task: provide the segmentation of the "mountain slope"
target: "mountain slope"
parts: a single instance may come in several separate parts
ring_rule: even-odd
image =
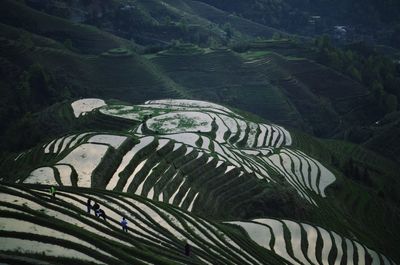
[[[233,2],[226,0],[199,0],[222,10],[233,13],[258,23],[286,31],[295,34],[310,36],[328,34],[336,38],[348,40],[361,39],[398,47],[398,18],[400,14],[400,6],[398,2],[389,0],[380,2],[371,0],[367,1],[354,0],[346,1],[307,1],[287,0],[283,1],[265,0],[253,0],[247,1],[241,0]],[[335,26],[344,26],[344,36],[339,36],[338,31],[335,31]]]
[[[30,117],[21,118],[29,112],[33,113],[42,110],[51,104],[67,99],[92,96],[118,99],[129,102],[136,103],[149,99],[168,98],[192,98],[216,101],[249,111],[275,122],[297,128],[318,136],[343,138],[348,127],[370,124],[379,118],[370,106],[368,89],[357,82],[309,59],[312,52],[306,44],[297,44],[292,40],[251,42],[250,51],[238,53],[226,48],[201,48],[195,45],[175,43],[171,44],[174,35],[191,38],[197,34],[175,29],[186,26],[214,32],[209,34],[223,36],[214,44],[203,44],[193,39],[182,40],[205,46],[214,47],[228,42],[226,33],[232,31],[232,43],[257,37],[268,37],[272,31],[262,27],[195,1],[171,1],[166,4],[153,0],[129,5],[113,2],[100,7],[98,24],[83,18],[80,22],[90,23],[104,29],[72,22],[76,10],[81,10],[83,14],[91,14],[97,10],[94,6],[77,2],[72,11],[65,6],[72,13],[64,18],[50,15],[13,1],[2,1],[3,15],[0,19],[2,43],[1,70],[4,74],[0,120],[13,126],[3,126],[2,131],[12,135],[21,127],[26,127]],[[120,33],[104,26],[111,24],[117,27],[116,14],[127,6],[140,11],[140,20],[147,21],[153,26],[143,26],[140,31],[135,29],[131,33],[145,37],[148,33],[153,39],[167,37],[162,42],[170,46],[156,48],[152,45],[141,47],[132,42],[107,32]],[[164,18],[172,18],[171,27],[167,30],[162,29],[167,23]],[[244,28],[238,36],[235,32],[240,25]],[[59,6],[47,9],[43,7],[44,11],[58,10]],[[231,29],[222,22],[231,21]],[[11,149],[10,145],[4,144],[4,149]],[[249,31],[249,36],[239,36]],[[137,54],[144,50],[146,55]],[[321,84],[320,77],[326,81]],[[141,27],[139,22],[135,27]]]
[[[400,261],[397,247],[400,243],[399,217],[400,185],[396,159],[399,150],[396,140],[398,123],[395,63],[362,45],[339,50],[326,38],[319,38],[315,44],[209,5],[202,1],[181,0],[43,1],[5,1],[0,3],[0,261],[8,263],[39,264],[320,264],[393,264]],[[85,213],[88,198],[98,202],[108,217],[107,221]],[[124,215],[129,221],[130,233],[122,233],[119,222]],[[191,258],[184,255],[185,239],[193,247]],[[359,145],[337,140],[318,139],[313,136],[355,140]],[[47,194],[51,185],[59,190],[55,199]]]
[[[48,196],[46,189],[40,186],[35,187],[7,186],[1,185],[1,199],[0,224],[2,229],[1,234],[1,251],[8,250],[8,255],[25,256],[26,251],[31,252],[30,256],[39,260],[59,262],[74,262],[74,264],[97,264],[101,263],[112,264],[209,264],[216,261],[227,264],[281,263],[281,259],[267,252],[254,253],[254,243],[220,224],[210,222],[175,208],[118,193],[113,193],[88,189],[68,188],[60,189],[55,199]],[[86,212],[86,202],[88,198],[98,202],[107,215],[106,221]],[[184,256],[183,250],[185,242],[190,243],[193,249],[193,256],[189,258]],[[119,223],[123,216],[127,218],[129,225],[129,233],[124,233],[121,229]],[[52,254],[48,256],[38,254],[42,251]],[[30,248],[34,241],[35,249]],[[19,249],[19,253],[10,252]]]
[[[39,4],[35,1],[27,1],[28,5],[56,16],[79,22],[93,25],[126,39],[132,39],[143,45],[158,45],[165,46],[173,40],[178,40],[195,43],[203,46],[215,43],[226,43],[232,40],[237,40],[241,38],[261,37],[270,38],[274,34],[289,35],[274,29],[254,22],[218,9],[198,1],[175,0],[163,1],[155,0],[121,1],[115,1],[101,3],[94,1],[76,1],[72,3],[65,1],[52,2]]]
[[[213,51],[202,50],[185,52],[183,48],[167,50],[149,58],[152,62],[160,67],[166,75],[182,86],[187,88],[188,93],[194,98],[218,101],[254,113],[275,122],[302,129],[319,136],[330,137],[340,132],[349,124],[360,124],[372,122],[373,115],[366,116],[367,109],[372,112],[368,99],[369,92],[366,87],[335,71],[307,59],[295,59],[272,52],[267,48],[261,51],[255,50],[239,54],[229,50],[220,49]],[[320,82],[320,78],[324,78],[324,82]]]
[[[357,157],[350,153],[343,143],[331,145],[319,142],[303,134],[290,132],[281,126],[269,123],[255,122],[223,106],[208,102],[189,100],[152,100],[140,105],[130,105],[93,99],[83,99],[64,106],[77,121],[99,123],[111,131],[83,131],[65,135],[10,158],[3,164],[4,180],[25,185],[37,183],[65,187],[90,188],[137,195],[164,204],[169,204],[211,219],[224,220],[244,220],[275,217],[311,223],[378,250],[395,259],[396,253],[393,248],[398,242],[396,197],[389,196],[391,189],[387,185],[392,178],[391,187],[398,187],[399,183],[394,178],[392,169],[367,162],[373,155],[361,150],[352,167],[367,163],[370,174],[362,179],[352,179],[347,176],[347,155]],[[380,164],[391,165],[386,159],[381,158]],[[123,124],[123,119],[128,126],[118,128],[119,123]],[[381,174],[387,174],[384,180],[380,179]]]
[[[48,195],[44,186],[8,186],[0,185],[0,225],[2,229],[0,240],[7,243],[1,245],[2,254],[0,260],[11,262],[23,260],[28,264],[42,264],[47,261],[55,264],[69,262],[76,264],[96,264],[100,263],[115,264],[187,264],[238,264],[284,264],[285,260],[294,264],[309,264],[317,260],[323,264],[342,261],[346,264],[356,263],[363,264],[395,264],[392,260],[355,241],[342,237],[336,233],[310,224],[298,224],[289,220],[259,219],[248,222],[235,221],[221,223],[211,222],[178,209],[146,200],[137,196],[133,197],[118,193],[78,188],[60,188],[55,199]],[[107,214],[106,220],[86,212],[86,204],[88,197],[98,202]],[[124,216],[129,222],[129,233],[121,232],[119,221]],[[190,258],[183,256],[184,242],[191,244],[193,253]],[[312,239],[313,236],[320,238],[305,250],[300,246],[304,241]],[[244,227],[246,233],[240,232],[228,223]],[[289,238],[283,235],[284,229],[288,229]],[[306,232],[306,238],[298,234],[302,230]],[[41,255],[40,251],[45,251],[48,255]],[[274,242],[271,248],[268,239]],[[36,244],[33,252],[32,244]]]

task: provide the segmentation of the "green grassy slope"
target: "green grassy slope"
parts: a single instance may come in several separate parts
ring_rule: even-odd
[[[14,1],[2,1],[0,28],[1,63],[2,81],[0,117],[2,133],[14,135],[19,127],[29,126],[30,116],[18,122],[27,112],[37,112],[52,104],[66,99],[93,96],[101,96],[135,102],[141,102],[148,98],[173,97],[180,97],[186,94],[184,90],[163,74],[153,65],[144,58],[135,53],[133,43],[89,26],[78,24],[40,12],[34,10]],[[4,149],[15,149],[6,143],[2,143]]]
[[[341,132],[348,125],[370,122],[374,117],[366,115],[374,110],[366,111],[368,90],[358,83],[328,68],[306,59],[293,59],[273,52],[276,46],[259,48],[242,54],[237,54],[229,50],[204,51],[203,53],[163,52],[151,57],[151,61],[160,66],[162,70],[176,82],[187,88],[188,92],[193,98],[213,100],[246,110],[278,123],[302,129],[320,136],[329,137]],[[321,78],[325,81],[320,82]]]
[[[112,48],[125,48],[129,49],[128,42],[121,39],[119,43],[114,41],[114,36],[109,34],[109,40],[105,39],[101,39],[97,36],[87,34],[79,28],[74,30],[71,34],[75,33],[84,34],[94,55],[89,56],[82,54],[80,49],[83,45],[77,44],[77,50],[69,50],[65,46],[50,39],[42,37],[38,35],[33,35],[15,28],[4,25],[1,34],[4,39],[2,43],[3,57],[23,69],[33,63],[38,63],[44,66],[48,71],[56,76],[56,78],[63,79],[66,84],[81,90],[74,93],[84,95],[98,93],[106,95],[110,97],[118,94],[117,92],[124,93],[126,100],[144,100],[140,97],[145,89],[149,93],[148,88],[157,87],[158,91],[154,93],[164,93],[160,91],[164,86],[166,91],[174,89],[173,83],[159,74],[155,68],[145,60],[133,52],[126,51],[126,54],[114,54]],[[45,19],[45,23],[57,27],[51,19],[53,18],[42,13],[38,13],[39,18]],[[24,39],[20,39],[23,34],[33,40],[33,47],[28,46]],[[72,23],[59,19],[69,26],[73,25]],[[58,30],[67,30],[62,24]],[[71,39],[78,39],[80,38],[72,35]],[[97,32],[94,27],[90,29]],[[175,94],[172,90],[171,96]],[[105,53],[110,50],[112,53]],[[46,32],[42,32],[46,37]],[[167,96],[168,92],[164,95]]]
[[[396,144],[399,138],[399,114],[400,113],[396,112],[391,114],[379,121],[379,124],[375,124],[365,129],[371,133],[372,137],[368,141],[364,143],[364,146],[381,154],[383,154],[394,161],[399,162],[400,147]]]
[[[239,54],[223,49],[212,50],[208,49],[186,50],[188,45],[176,45],[165,51],[142,56],[135,53],[136,45],[132,42],[100,30],[95,27],[77,23],[38,11],[13,1],[3,1],[2,29],[2,66],[5,73],[3,97],[5,101],[19,103],[27,93],[35,101],[39,98],[47,99],[38,107],[22,111],[37,111],[46,104],[69,98],[96,96],[121,99],[135,103],[152,98],[177,98],[181,97],[213,100],[255,113],[267,119],[325,137],[342,137],[347,126],[370,123],[375,119],[373,108],[366,108],[368,94],[366,88],[331,69],[301,58],[310,56],[306,46],[287,41],[258,41],[250,44],[250,52]],[[166,4],[153,0],[136,2],[134,6],[149,24],[135,33],[141,36],[149,34],[154,38],[170,38],[163,41],[169,43],[175,35],[193,37],[191,32],[187,34],[176,28],[200,28],[202,33],[210,31],[211,36],[226,38],[226,30],[221,24],[227,20],[233,28],[243,26],[242,33],[247,32],[254,37],[273,34],[271,30],[238,18],[196,1],[172,1]],[[45,91],[35,88],[31,77],[32,65],[40,64],[49,78]],[[16,87],[24,87],[27,78],[32,92],[21,91],[15,95],[11,92]],[[112,2],[108,15],[123,7],[123,3]],[[11,117],[9,107],[5,107],[0,116]],[[105,23],[114,19],[105,15],[101,20]],[[16,115],[3,123],[9,123],[15,118],[21,118],[21,113]],[[80,6],[83,10],[90,11],[90,7]],[[171,26],[166,25],[169,16]],[[243,38],[239,34],[231,38]],[[198,43],[193,40],[183,40]],[[209,43],[205,46],[214,46]]]
[[[72,46],[79,50],[80,52],[90,54],[97,54],[116,47],[133,45],[127,41],[93,27],[80,24],[73,23],[69,21],[37,11],[17,1],[11,1],[7,0],[1,2],[1,23],[24,29],[33,33],[51,38],[63,43],[68,39],[72,42]]]
[[[286,124],[295,124],[301,119],[282,93],[277,87],[272,84],[263,71],[244,63],[240,57],[231,51],[227,50],[217,50],[206,53],[196,54],[162,53],[150,60],[160,66],[167,75],[171,77],[174,81],[186,87],[188,91],[193,98],[211,100],[234,106],[262,116],[274,121]]]

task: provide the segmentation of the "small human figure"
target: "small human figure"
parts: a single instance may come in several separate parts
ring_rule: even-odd
[[[122,227],[122,229],[124,232],[128,232],[128,223],[125,217],[123,217],[122,221],[120,223]]]
[[[100,208],[99,204],[98,204],[96,201],[92,207],[93,210],[96,216],[98,216],[98,211]]]
[[[87,213],[88,211],[89,215],[92,207],[91,202],[91,198],[88,198],[87,203]]]
[[[52,197],[54,199],[56,195],[56,190],[54,186],[51,186],[50,190],[50,194]]]
[[[185,254],[186,256],[190,256],[191,254],[191,246],[186,240],[185,249]]]
[[[105,210],[99,209],[98,212],[99,212],[98,217],[103,217],[104,221],[108,221],[106,219],[106,215],[104,211]]]

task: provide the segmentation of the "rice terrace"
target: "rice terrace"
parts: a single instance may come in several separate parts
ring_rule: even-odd
[[[74,258],[80,262],[111,263],[175,262],[186,263],[212,263],[216,259],[232,264],[283,262],[299,264],[354,262],[377,264],[395,264],[391,259],[356,240],[349,239],[329,227],[329,214],[323,210],[315,215],[316,219],[327,225],[326,229],[316,225],[281,219],[256,219],[242,221],[241,209],[251,207],[258,211],[257,205],[252,205],[267,189],[285,182],[294,199],[308,208],[325,208],[336,195],[331,186],[341,179],[319,161],[296,148],[297,135],[276,124],[254,122],[223,106],[203,101],[183,100],[166,100],[148,101],[140,105],[109,104],[99,99],[81,99],[67,106],[75,119],[93,116],[110,116],[124,119],[132,126],[129,130],[108,132],[95,131],[66,135],[18,155],[14,160],[16,169],[29,169],[32,159],[36,166],[14,180],[15,184],[2,187],[2,239],[12,243],[2,244],[5,251],[29,252],[32,236],[38,244],[38,253],[31,253],[37,261],[51,259],[51,255],[63,256],[66,260]],[[107,213],[107,222],[85,213],[86,202],[89,197],[99,202]],[[180,243],[188,241],[197,255],[192,262],[179,257]],[[119,221],[124,215],[133,223],[130,227],[131,239],[119,231]],[[59,187],[55,201],[47,193],[47,186]],[[141,247],[152,249],[160,256],[156,259]],[[211,223],[201,215],[222,220]],[[43,251],[49,251],[50,257],[39,255]],[[31,184],[18,189],[20,183]],[[109,247],[116,250],[113,256],[110,252]]]
[[[365,265],[400,265],[400,5],[395,1],[339,0],[335,1],[253,0],[224,1],[220,0],[2,0],[0,4],[0,264],[34,265],[45,264],[142,264],[169,265],[222,264]]]

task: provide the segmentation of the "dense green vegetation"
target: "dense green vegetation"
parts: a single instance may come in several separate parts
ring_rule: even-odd
[[[366,1],[360,0],[346,0],[332,1],[312,0],[308,1],[288,0],[241,0],[233,2],[228,0],[200,0],[203,2],[208,3],[216,7],[262,24],[301,35],[312,35],[328,33],[335,37],[335,26],[346,26],[346,39],[352,39],[371,40],[393,46],[399,48],[399,29],[400,5],[398,1],[388,0],[382,1],[370,0]]]
[[[229,16],[229,14],[197,1],[185,1],[181,0],[165,2],[154,0],[124,1],[114,0],[100,3],[93,1],[78,1],[72,3],[68,1],[52,2],[27,1],[27,4],[34,8],[56,16],[92,25],[121,37],[132,40],[144,46],[145,50],[157,50],[166,46],[174,40],[195,43],[203,47],[216,46],[243,38],[260,37],[270,37],[275,33],[285,34],[275,29],[235,16]]]
[[[364,84],[369,90],[371,94],[371,104],[376,104],[381,113],[385,114],[393,112],[398,109],[398,103],[400,95],[400,70],[390,58],[381,55],[363,43],[357,43],[341,48],[335,48],[326,36],[316,40],[317,56],[316,60],[321,63],[333,68],[350,76],[355,80]]]

